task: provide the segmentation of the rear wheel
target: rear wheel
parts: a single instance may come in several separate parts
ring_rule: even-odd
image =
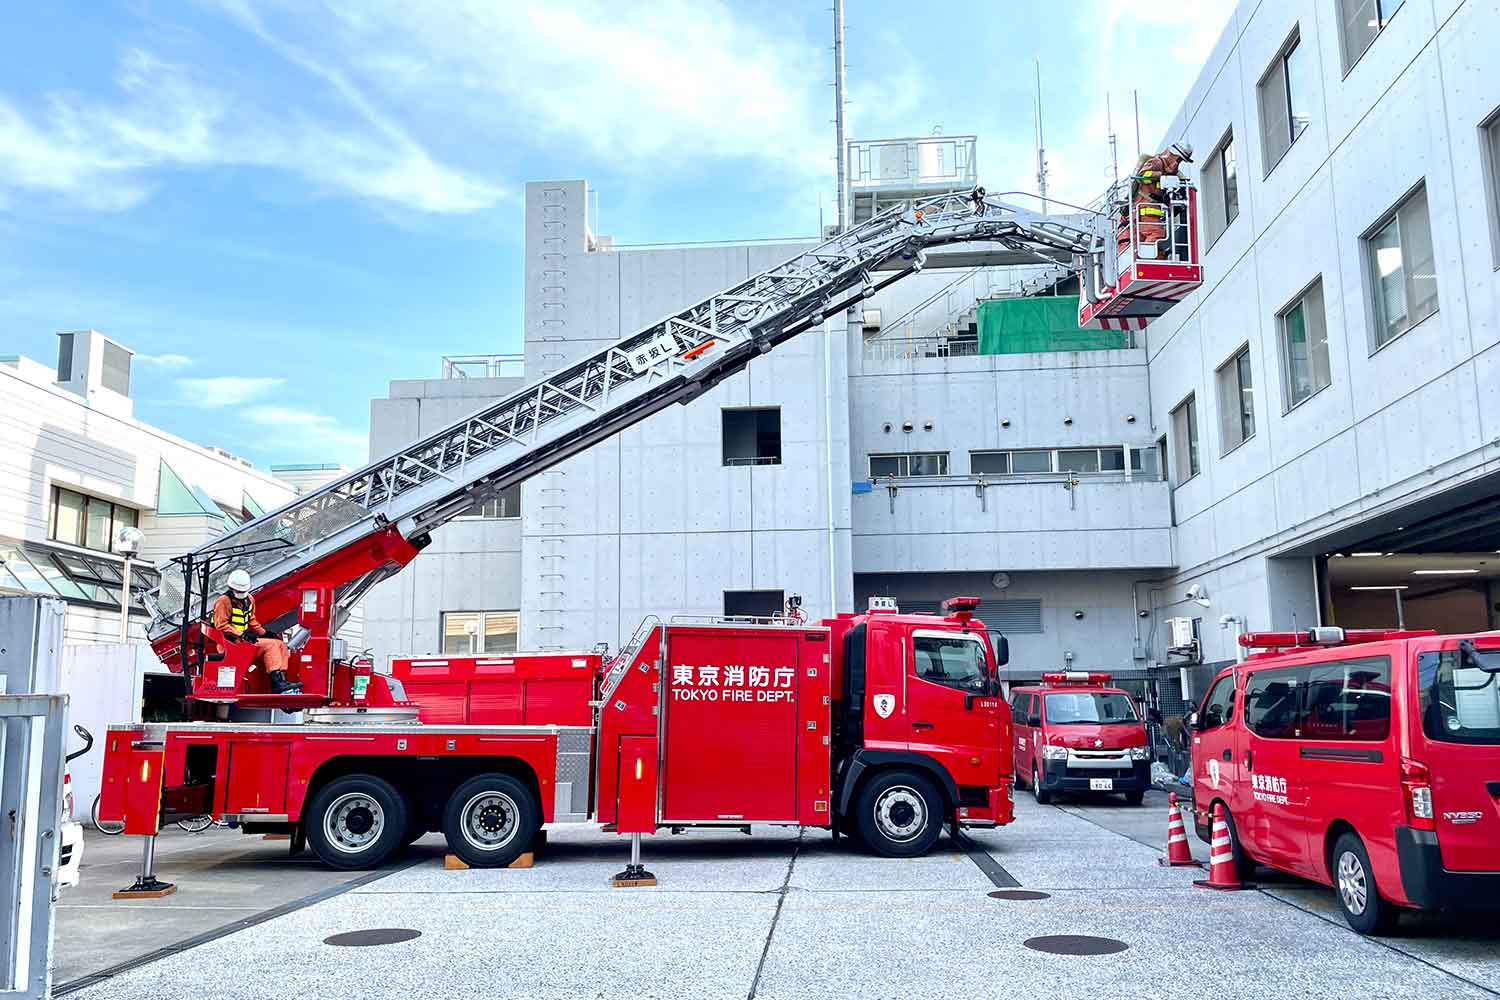
[[[1351,831],[1339,836],[1332,853],[1330,867],[1337,899],[1347,922],[1356,932],[1367,935],[1384,935],[1393,930],[1399,917],[1399,911],[1395,906],[1380,898],[1367,852],[1360,838]]]
[[[470,867],[490,868],[508,866],[530,847],[540,826],[540,809],[531,791],[517,779],[505,774],[483,774],[470,779],[458,787],[450,797],[444,812],[443,829],[449,849]]]
[[[1138,807],[1143,804],[1145,792],[1143,790],[1125,792],[1124,797],[1127,805],[1134,807]]]
[[[401,846],[408,823],[406,802],[400,792],[385,779],[372,775],[356,774],[335,779],[321,789],[312,800],[306,819],[307,840],[320,859],[330,867],[347,870],[379,867]]]
[[[1033,762],[1030,783],[1032,792],[1035,799],[1038,804],[1048,804],[1051,800],[1051,793],[1042,788],[1037,765]]]
[[[940,835],[943,823],[941,796],[930,780],[915,771],[898,770],[876,774],[859,791],[856,818],[861,840],[875,853],[889,857],[914,857],[927,853]]]

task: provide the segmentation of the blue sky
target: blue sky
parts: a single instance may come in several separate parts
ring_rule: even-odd
[[[369,404],[393,378],[435,376],[442,355],[520,351],[522,192],[526,180],[584,176],[599,193],[598,231],[628,243],[810,235],[835,189],[828,1],[433,0],[240,0],[60,2],[9,6],[0,17],[0,353],[55,360],[55,331],[94,326],[138,351],[133,390],[138,416],[194,441],[225,447],[258,463],[364,460]],[[1160,139],[1230,14],[1229,0],[1151,7],[1074,0],[1056,3],[847,1],[850,138],[977,132],[981,180],[993,191],[1034,188],[1032,59],[1041,58],[1053,195],[1086,201],[1109,182],[1104,94],[1112,94],[1124,161],[1135,152],[1129,93],[1140,89],[1142,141]]]

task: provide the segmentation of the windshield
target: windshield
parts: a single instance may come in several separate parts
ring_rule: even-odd
[[[971,691],[986,691],[989,675],[984,646],[976,635],[942,636],[919,634],[914,637],[914,665],[917,676],[930,681]]]
[[[1115,692],[1076,692],[1049,694],[1045,696],[1046,721],[1051,724],[1102,724],[1136,722],[1138,718],[1132,701],[1126,694]]]
[[[1500,650],[1476,650],[1472,656],[1457,649],[1419,654],[1418,671],[1423,728],[1427,737],[1436,742],[1500,745]]]

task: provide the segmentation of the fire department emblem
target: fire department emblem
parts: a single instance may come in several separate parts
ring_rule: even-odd
[[[1208,762],[1208,773],[1210,784],[1217,789],[1220,781],[1221,771],[1218,758],[1210,758]]]
[[[895,698],[893,694],[876,694],[873,699],[873,706],[877,714],[882,718],[889,718],[894,710],[895,704]]]
[[[1102,738],[1095,738],[1094,745],[1096,749],[1103,747],[1103,742]]]

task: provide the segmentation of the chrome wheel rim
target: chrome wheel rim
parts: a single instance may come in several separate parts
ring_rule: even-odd
[[[1359,859],[1353,852],[1347,851],[1340,855],[1337,867],[1337,884],[1339,895],[1346,909],[1352,914],[1357,916],[1363,914],[1368,904],[1368,882],[1364,868]]]
[[[877,827],[884,836],[893,842],[904,843],[916,839],[927,825],[927,808],[925,800],[917,791],[909,786],[897,785],[885,790],[876,800],[874,810]]]
[[[460,829],[466,842],[478,850],[495,851],[502,849],[514,839],[519,829],[520,811],[514,799],[503,791],[481,791],[469,799],[461,810]]]
[[[383,808],[375,799],[363,792],[348,792],[335,799],[325,812],[323,827],[327,841],[336,849],[344,853],[357,853],[367,848],[377,840],[385,830],[386,820]]]

